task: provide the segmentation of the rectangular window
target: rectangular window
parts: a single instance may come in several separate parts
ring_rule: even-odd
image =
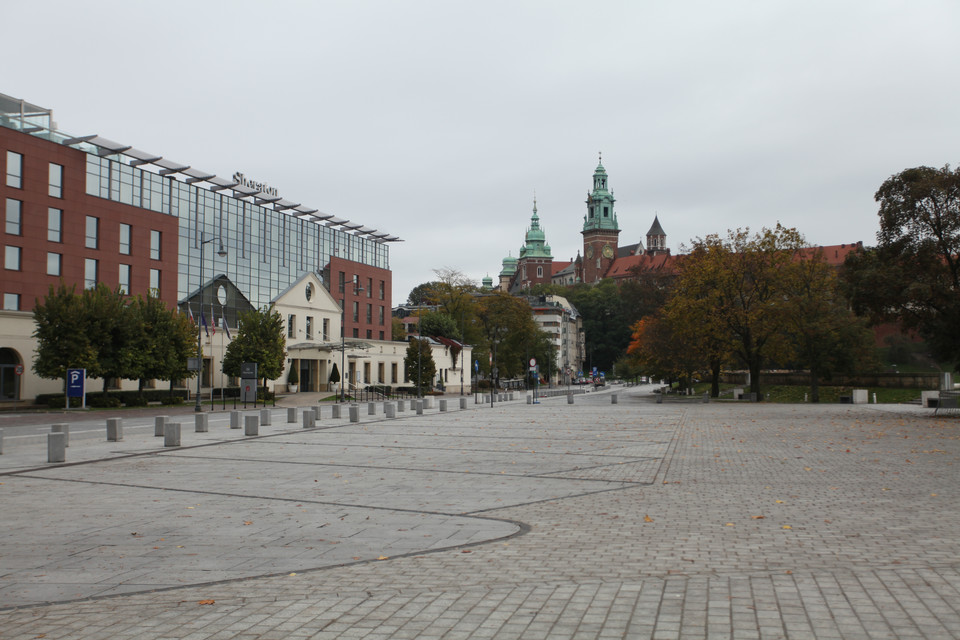
[[[60,253],[47,252],[47,275],[56,276],[60,276],[62,269],[62,257]]]
[[[381,331],[379,333],[379,340],[383,341],[385,339],[384,337],[384,333],[385,332]]]
[[[355,322],[359,322],[359,302],[354,300],[353,305],[353,321]]]
[[[371,325],[373,321],[372,304],[367,304],[366,307],[366,323]]]
[[[48,208],[48,228],[47,239],[51,242],[62,242],[62,210],[55,208]]]
[[[367,282],[367,297],[372,299],[373,295],[373,279],[368,277]]]
[[[338,289],[340,293],[345,293],[345,272],[339,272]]]
[[[355,338],[359,338],[359,330],[358,328],[354,328],[352,331],[353,333],[353,337]]]
[[[379,306],[379,325],[382,326],[385,324],[385,309],[383,306]]]
[[[397,378],[397,363],[391,363],[391,375],[390,384],[394,384],[398,381]]]
[[[92,289],[96,287],[98,280],[98,261],[95,259],[91,259],[85,259],[84,278],[84,287],[87,289]]]
[[[150,276],[150,283],[149,285],[150,289],[159,292],[161,285],[161,271],[158,269],[150,269],[149,278]]]
[[[288,315],[287,328],[287,337],[292,339],[296,337],[296,316],[292,314]]]
[[[21,262],[21,248],[16,246],[8,246],[5,247],[5,269],[15,271],[19,271]]]
[[[16,311],[20,310],[20,294],[10,293],[4,293],[3,304],[3,310],[9,310]]]
[[[314,318],[310,316],[306,317],[305,325],[306,339],[309,340],[313,340],[313,322]]]
[[[118,283],[121,294],[130,295],[131,265],[123,264],[119,264],[119,271]]]
[[[330,337],[329,328],[330,320],[324,317],[322,326],[323,330],[322,339],[325,341],[329,341]]]
[[[131,225],[123,223],[120,224],[119,249],[119,253],[125,255],[131,255]]]
[[[385,297],[385,281],[381,280],[380,282],[379,280],[379,299],[384,301]]]
[[[86,242],[85,247],[93,249],[98,249],[99,225],[99,219],[92,216],[86,216]]]
[[[63,166],[55,163],[49,163],[49,178],[48,195],[57,198],[62,198],[63,186]]]
[[[372,339],[372,330],[368,329],[366,331],[366,338],[368,339]]]
[[[156,230],[151,230],[150,241],[150,258],[153,260],[161,260],[161,232]]]
[[[16,188],[22,188],[22,169],[23,157],[21,154],[11,151],[7,151],[6,157],[7,161],[6,166],[6,186]]]
[[[18,200],[8,198],[6,201],[6,226],[5,230],[8,235],[22,235],[21,225],[22,219],[21,215],[22,209],[22,202]]]

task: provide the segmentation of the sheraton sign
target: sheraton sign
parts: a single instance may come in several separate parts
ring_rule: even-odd
[[[272,187],[266,184],[249,179],[241,172],[237,172],[233,174],[232,179],[240,185],[273,196],[280,196],[276,187]]]

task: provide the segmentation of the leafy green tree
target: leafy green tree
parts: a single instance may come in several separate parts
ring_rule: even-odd
[[[583,284],[577,285],[568,290],[566,297],[580,313],[583,319],[585,346],[588,367],[595,367],[601,371],[612,371],[613,363],[625,353],[630,342],[631,332],[631,324],[637,319],[633,311],[625,302],[615,281],[611,279],[605,279],[593,286]]]
[[[65,379],[67,368],[81,368],[92,370],[96,367],[97,350],[91,342],[86,327],[86,315],[81,295],[77,295],[75,286],[68,287],[61,281],[58,287],[50,286],[48,295],[35,306],[33,314],[36,327],[33,335],[37,341],[36,357],[32,365],[33,371],[43,379]]]
[[[405,355],[404,364],[406,378],[417,386],[421,394],[429,390],[433,379],[436,374],[436,367],[428,340],[424,338],[412,338]]]
[[[857,317],[848,306],[841,293],[836,270],[825,262],[821,251],[812,251],[789,264],[789,275],[785,278],[786,304],[786,327],[791,340],[795,359],[800,366],[809,370],[811,402],[819,402],[819,385],[821,379],[829,380],[834,373],[852,373],[875,365],[875,352],[872,335],[863,319]]]
[[[258,373],[265,387],[267,380],[278,379],[284,368],[284,362],[286,355],[284,325],[279,312],[271,306],[258,310],[254,309],[244,313],[240,316],[237,334],[228,346],[223,361],[223,372],[231,376],[239,376],[242,362],[256,362],[258,366]]]
[[[439,304],[436,300],[436,288],[438,283],[434,281],[420,284],[414,287],[408,296],[407,301],[409,305],[430,305]]]
[[[880,229],[877,248],[852,254],[845,264],[846,289],[856,311],[870,313],[874,321],[897,320],[904,328],[917,330],[933,349],[938,360],[952,362],[960,372],[960,278],[960,169],[952,169],[947,165],[940,169],[922,166],[905,170],[892,176],[883,183],[874,197],[879,204]]]
[[[406,341],[406,331],[405,326],[401,319],[394,316],[391,321],[391,339],[394,341]]]
[[[195,355],[196,347],[196,326],[184,315],[173,309],[167,309],[161,300],[150,291],[145,298],[139,296],[131,303],[138,330],[134,338],[134,349],[142,355],[139,360],[140,368],[134,372],[139,381],[138,389],[142,393],[146,380],[154,379],[170,381],[172,391],[172,382],[193,376],[197,373],[188,371],[186,367],[188,358]]]
[[[485,352],[493,353],[496,344],[496,356],[494,364],[499,370],[499,377],[513,378],[524,376],[536,335],[539,330],[532,316],[532,309],[526,300],[499,291],[477,297],[473,320],[477,338],[474,344],[474,352],[479,354]],[[485,358],[479,358],[481,370],[486,374],[491,374],[489,360]]]
[[[147,356],[137,348],[138,322],[136,314],[129,304],[129,299],[117,289],[113,291],[101,283],[94,288],[83,291],[84,328],[88,333],[88,338],[96,352],[96,361],[92,368],[88,370],[88,374],[103,379],[103,393],[106,395],[110,379],[136,379],[144,366]]]
[[[446,338],[459,339],[460,335],[460,330],[457,325],[457,321],[444,312],[425,312],[420,316],[419,323],[419,331],[421,335],[431,337],[442,337]]]

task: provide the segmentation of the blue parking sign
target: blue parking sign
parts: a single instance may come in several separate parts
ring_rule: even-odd
[[[85,375],[85,369],[67,369],[67,396],[68,398],[84,396]]]

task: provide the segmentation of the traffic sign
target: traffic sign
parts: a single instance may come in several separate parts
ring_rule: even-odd
[[[24,372],[24,368],[22,364],[19,364],[15,366],[15,373],[17,376],[21,376]]]

